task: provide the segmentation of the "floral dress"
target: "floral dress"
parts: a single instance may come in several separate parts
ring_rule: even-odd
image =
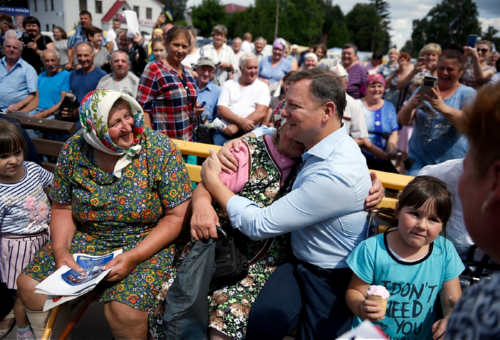
[[[244,339],[246,332],[246,326],[251,306],[255,301],[264,285],[278,265],[286,261],[291,253],[289,239],[289,234],[274,238],[271,246],[263,258],[249,266],[249,274],[238,283],[215,291],[209,298],[209,326],[235,339]],[[261,207],[269,205],[273,202],[280,189],[280,184],[282,177],[281,171],[272,158],[265,141],[261,138],[243,138],[249,149],[249,154],[251,158],[249,180],[238,194],[255,202]],[[248,257],[250,261],[263,246],[265,241],[253,241],[248,239]],[[232,228],[225,212],[218,209],[218,213],[222,228]]]
[[[55,203],[72,205],[73,219],[78,228],[72,240],[71,253],[85,253],[93,255],[99,255],[121,248],[125,251],[132,249],[149,234],[160,218],[164,217],[164,210],[173,208],[191,197],[191,183],[181,155],[168,138],[150,129],[145,129],[140,141],[142,150],[123,171],[120,179],[100,169],[93,160],[91,147],[85,142],[80,132],[73,136],[65,145],[59,157],[53,184],[49,196]],[[164,282],[173,281],[175,272],[172,264],[176,251],[175,245],[171,244],[137,266],[127,277],[116,283],[107,283],[99,302],[117,301],[139,310],[151,313],[158,303],[156,296]],[[37,254],[31,265],[26,268],[25,273],[38,281],[43,280],[56,269],[51,242]]]

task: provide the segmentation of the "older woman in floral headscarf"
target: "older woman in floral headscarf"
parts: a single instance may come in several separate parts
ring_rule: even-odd
[[[42,249],[19,280],[22,298],[28,309],[41,310],[47,296],[34,293],[36,284],[62,265],[81,271],[71,254],[79,252],[97,256],[120,248],[124,251],[105,266],[111,270],[106,278],[107,284],[100,300],[105,304],[105,314],[115,338],[126,339],[147,339],[148,315],[156,306],[156,297],[160,290],[162,283],[171,280],[173,259],[175,254],[174,241],[180,232],[191,190],[188,174],[180,154],[170,140],[163,135],[143,126],[143,111],[136,101],[126,94],[109,90],[95,90],[84,99],[80,109],[80,119],[83,129],[67,141],[59,157],[50,196],[53,202],[51,227],[52,243]]]

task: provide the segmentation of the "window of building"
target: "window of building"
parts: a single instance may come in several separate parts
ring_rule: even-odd
[[[34,12],[37,12],[38,11],[37,4],[37,0],[34,0]]]
[[[50,31],[50,25],[48,24],[46,24],[46,31]]]
[[[80,11],[87,10],[87,1],[85,0],[79,0],[79,5]]]
[[[133,6],[133,10],[136,12],[138,19],[139,17],[139,6]]]
[[[152,19],[152,8],[148,8],[150,7],[146,8],[146,19]]]
[[[46,13],[48,10],[48,0],[44,0],[44,9]]]
[[[54,11],[54,6],[55,8],[54,4],[54,0],[51,0],[51,11]]]
[[[95,8],[96,14],[102,14],[102,1],[98,0],[96,0],[95,3]]]

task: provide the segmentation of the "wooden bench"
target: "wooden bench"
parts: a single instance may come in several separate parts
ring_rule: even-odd
[[[22,113],[7,113],[7,116],[17,119],[23,128],[27,129],[31,129],[42,132],[49,132],[65,134],[73,134],[75,131],[75,124],[70,122],[45,119],[40,119],[29,117]],[[202,158],[208,157],[210,148],[217,152],[220,150],[221,146],[173,139],[173,140],[183,155],[193,155]],[[409,176],[379,171],[374,171],[380,180],[385,188],[398,191],[402,190],[413,177]],[[53,157],[51,159],[56,159],[64,143],[41,138],[34,138],[33,141],[37,150],[40,155]],[[201,182],[201,165],[186,164],[191,181],[197,182]],[[397,201],[397,199],[392,197],[385,197],[378,207],[381,208],[395,209]],[[54,162],[49,161],[42,163],[44,167],[52,171],[55,166]]]
[[[183,141],[174,139],[174,141],[184,156],[185,155],[195,155],[204,158],[208,157],[210,148],[217,152],[222,148],[215,145],[200,143]],[[381,181],[384,188],[399,191],[403,189],[414,177],[403,175],[374,170],[373,171]],[[191,164],[187,164],[188,171],[191,179],[196,182],[201,181],[201,166]],[[378,207],[381,208],[395,209],[397,201],[397,198],[385,197],[384,198]]]

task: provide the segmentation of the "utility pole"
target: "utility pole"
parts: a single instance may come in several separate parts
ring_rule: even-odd
[[[280,0],[276,0],[276,7],[275,22],[274,39],[275,40],[278,36],[279,17]]]

